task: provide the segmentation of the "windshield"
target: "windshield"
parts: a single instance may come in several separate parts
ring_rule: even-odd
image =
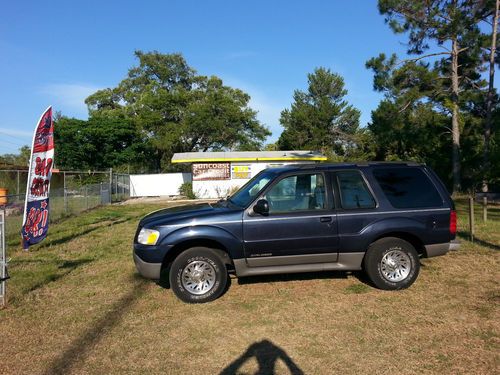
[[[230,202],[240,207],[247,207],[252,200],[256,197],[269,182],[274,176],[274,173],[264,171],[258,174],[243,186],[234,194],[229,198]]]

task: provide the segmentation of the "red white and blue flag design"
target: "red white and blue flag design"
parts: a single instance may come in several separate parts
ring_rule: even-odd
[[[49,219],[49,191],[54,155],[53,121],[52,116],[52,109],[50,106],[42,115],[35,130],[30,161],[25,204],[22,232],[22,241],[24,249],[43,240],[47,235]]]

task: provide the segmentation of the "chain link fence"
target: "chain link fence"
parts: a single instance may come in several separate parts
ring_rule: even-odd
[[[77,214],[95,207],[125,200],[130,197],[129,174],[113,173],[111,169],[109,172],[93,171],[60,171],[52,174],[49,201],[50,208],[49,219],[52,223],[65,217]],[[5,237],[7,245],[19,242],[24,209],[26,189],[28,174],[28,170],[0,170],[0,210],[5,211]]]

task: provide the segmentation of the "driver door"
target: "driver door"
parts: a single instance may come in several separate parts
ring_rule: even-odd
[[[339,244],[337,218],[333,208],[333,196],[331,189],[327,189],[327,177],[322,173],[309,173],[286,175],[269,187],[260,198],[266,199],[269,205],[269,214],[265,216],[254,213],[251,206],[244,215],[243,224],[243,231],[246,260],[249,266],[263,266],[310,263],[336,262]]]

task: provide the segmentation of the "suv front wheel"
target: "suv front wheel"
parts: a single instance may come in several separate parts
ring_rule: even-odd
[[[385,290],[395,290],[407,288],[415,281],[418,276],[420,268],[420,263],[417,251],[410,243],[399,238],[387,237],[378,240],[371,244],[365,256],[364,263],[364,267],[367,274],[370,279],[377,288]]]
[[[220,296],[224,291],[227,283],[228,275],[226,267],[224,263],[213,249],[201,247],[196,247],[187,250],[178,255],[173,262],[171,267],[169,276],[171,288],[178,298],[187,303],[202,303],[214,300]]]

